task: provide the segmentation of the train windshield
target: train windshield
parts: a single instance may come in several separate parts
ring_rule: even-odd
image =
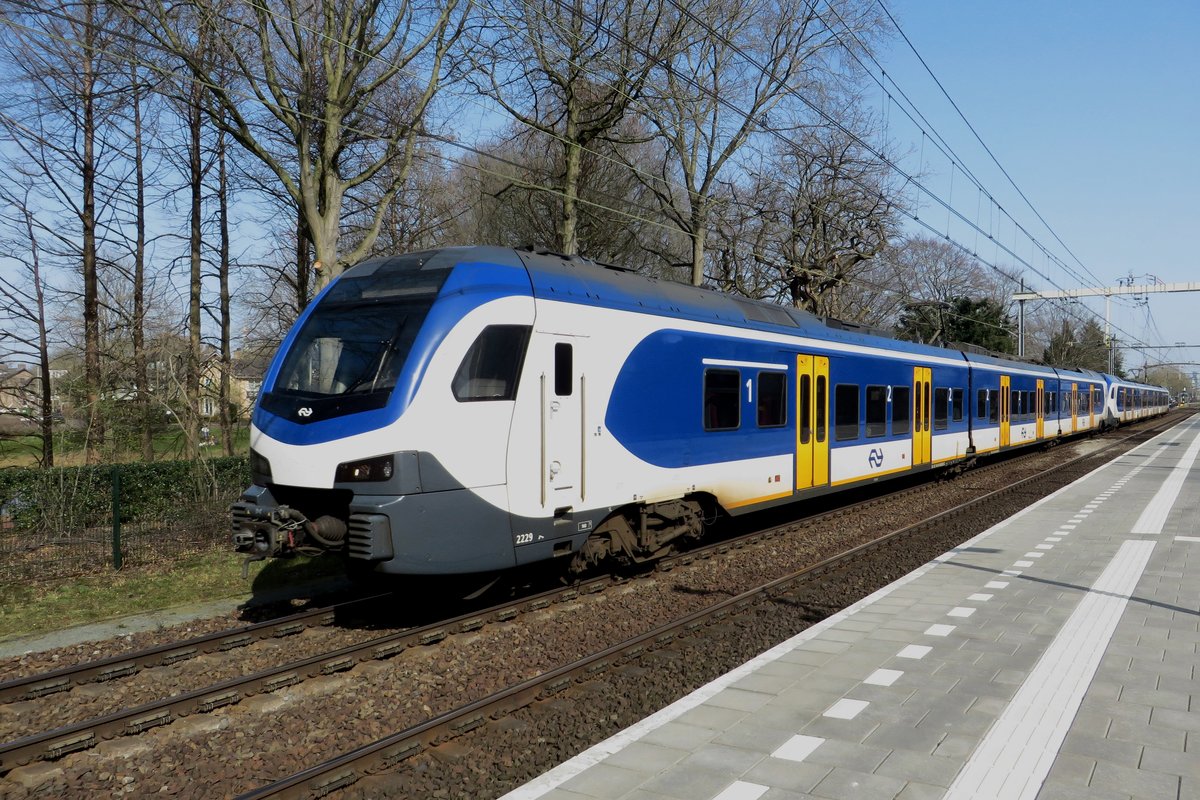
[[[274,390],[314,398],[390,391],[393,387],[426,309],[413,308],[407,304],[335,305],[328,307],[324,303],[310,317],[288,354],[275,383]]]
[[[450,270],[419,270],[419,263],[403,265],[409,269],[381,269],[362,277],[347,276],[334,285],[308,317],[288,351],[270,392],[262,398],[264,408],[290,416],[299,416],[301,423],[385,406],[421,326]]]

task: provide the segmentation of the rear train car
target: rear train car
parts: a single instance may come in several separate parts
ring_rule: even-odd
[[[1112,427],[1165,413],[1169,408],[1170,399],[1169,393],[1165,388],[1127,380],[1111,375],[1104,375],[1106,383],[1106,393],[1103,417],[1105,427]]]

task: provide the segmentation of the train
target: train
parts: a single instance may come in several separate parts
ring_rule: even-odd
[[[623,564],[644,564],[704,536],[712,522],[910,474],[962,465],[987,454],[1040,445],[1166,412],[1167,390],[1088,370],[1059,369],[957,348],[902,341],[792,308],[727,295],[580,258],[539,251],[473,245],[377,258],[347,269],[312,301],[289,331],[265,375],[251,420],[250,486],[231,508],[234,548],[252,558],[285,557],[298,552],[340,552],[355,575],[422,577],[484,575],[557,559],[573,575],[611,559]]]

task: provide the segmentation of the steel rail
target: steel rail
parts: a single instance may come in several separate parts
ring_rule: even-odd
[[[143,669],[174,664],[207,653],[236,649],[258,641],[295,635],[307,628],[326,625],[334,621],[338,612],[360,604],[375,602],[390,595],[385,593],[355,599],[246,626],[232,628],[124,654],[64,667],[48,672],[13,679],[0,683],[0,704],[35,699],[89,683],[103,682],[135,674]]]

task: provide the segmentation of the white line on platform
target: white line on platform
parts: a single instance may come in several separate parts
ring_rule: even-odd
[[[712,800],[756,800],[768,791],[771,787],[744,781],[736,781],[728,787]]]
[[[796,734],[772,753],[771,757],[795,761],[803,761],[824,742],[825,738]]]
[[[1179,535],[1174,537],[1174,541],[1187,542],[1200,542],[1200,537],[1188,536]]]
[[[1197,434],[1178,465],[1174,468],[1136,522],[1131,532],[1135,534],[1160,534],[1166,521],[1167,517],[1175,503],[1182,488],[1186,477],[1200,453],[1200,434]]]
[[[842,698],[836,702],[822,714],[826,717],[847,720],[852,720],[863,710],[870,704],[866,701],[856,700],[848,698]]]
[[[897,653],[897,657],[917,660],[921,659],[931,651],[932,647],[921,645],[908,645]]]
[[[945,800],[965,800],[984,797],[1000,800],[1030,800],[1038,794],[1116,627],[1154,549],[1154,541],[1126,541],[1059,632],[945,794]]]

